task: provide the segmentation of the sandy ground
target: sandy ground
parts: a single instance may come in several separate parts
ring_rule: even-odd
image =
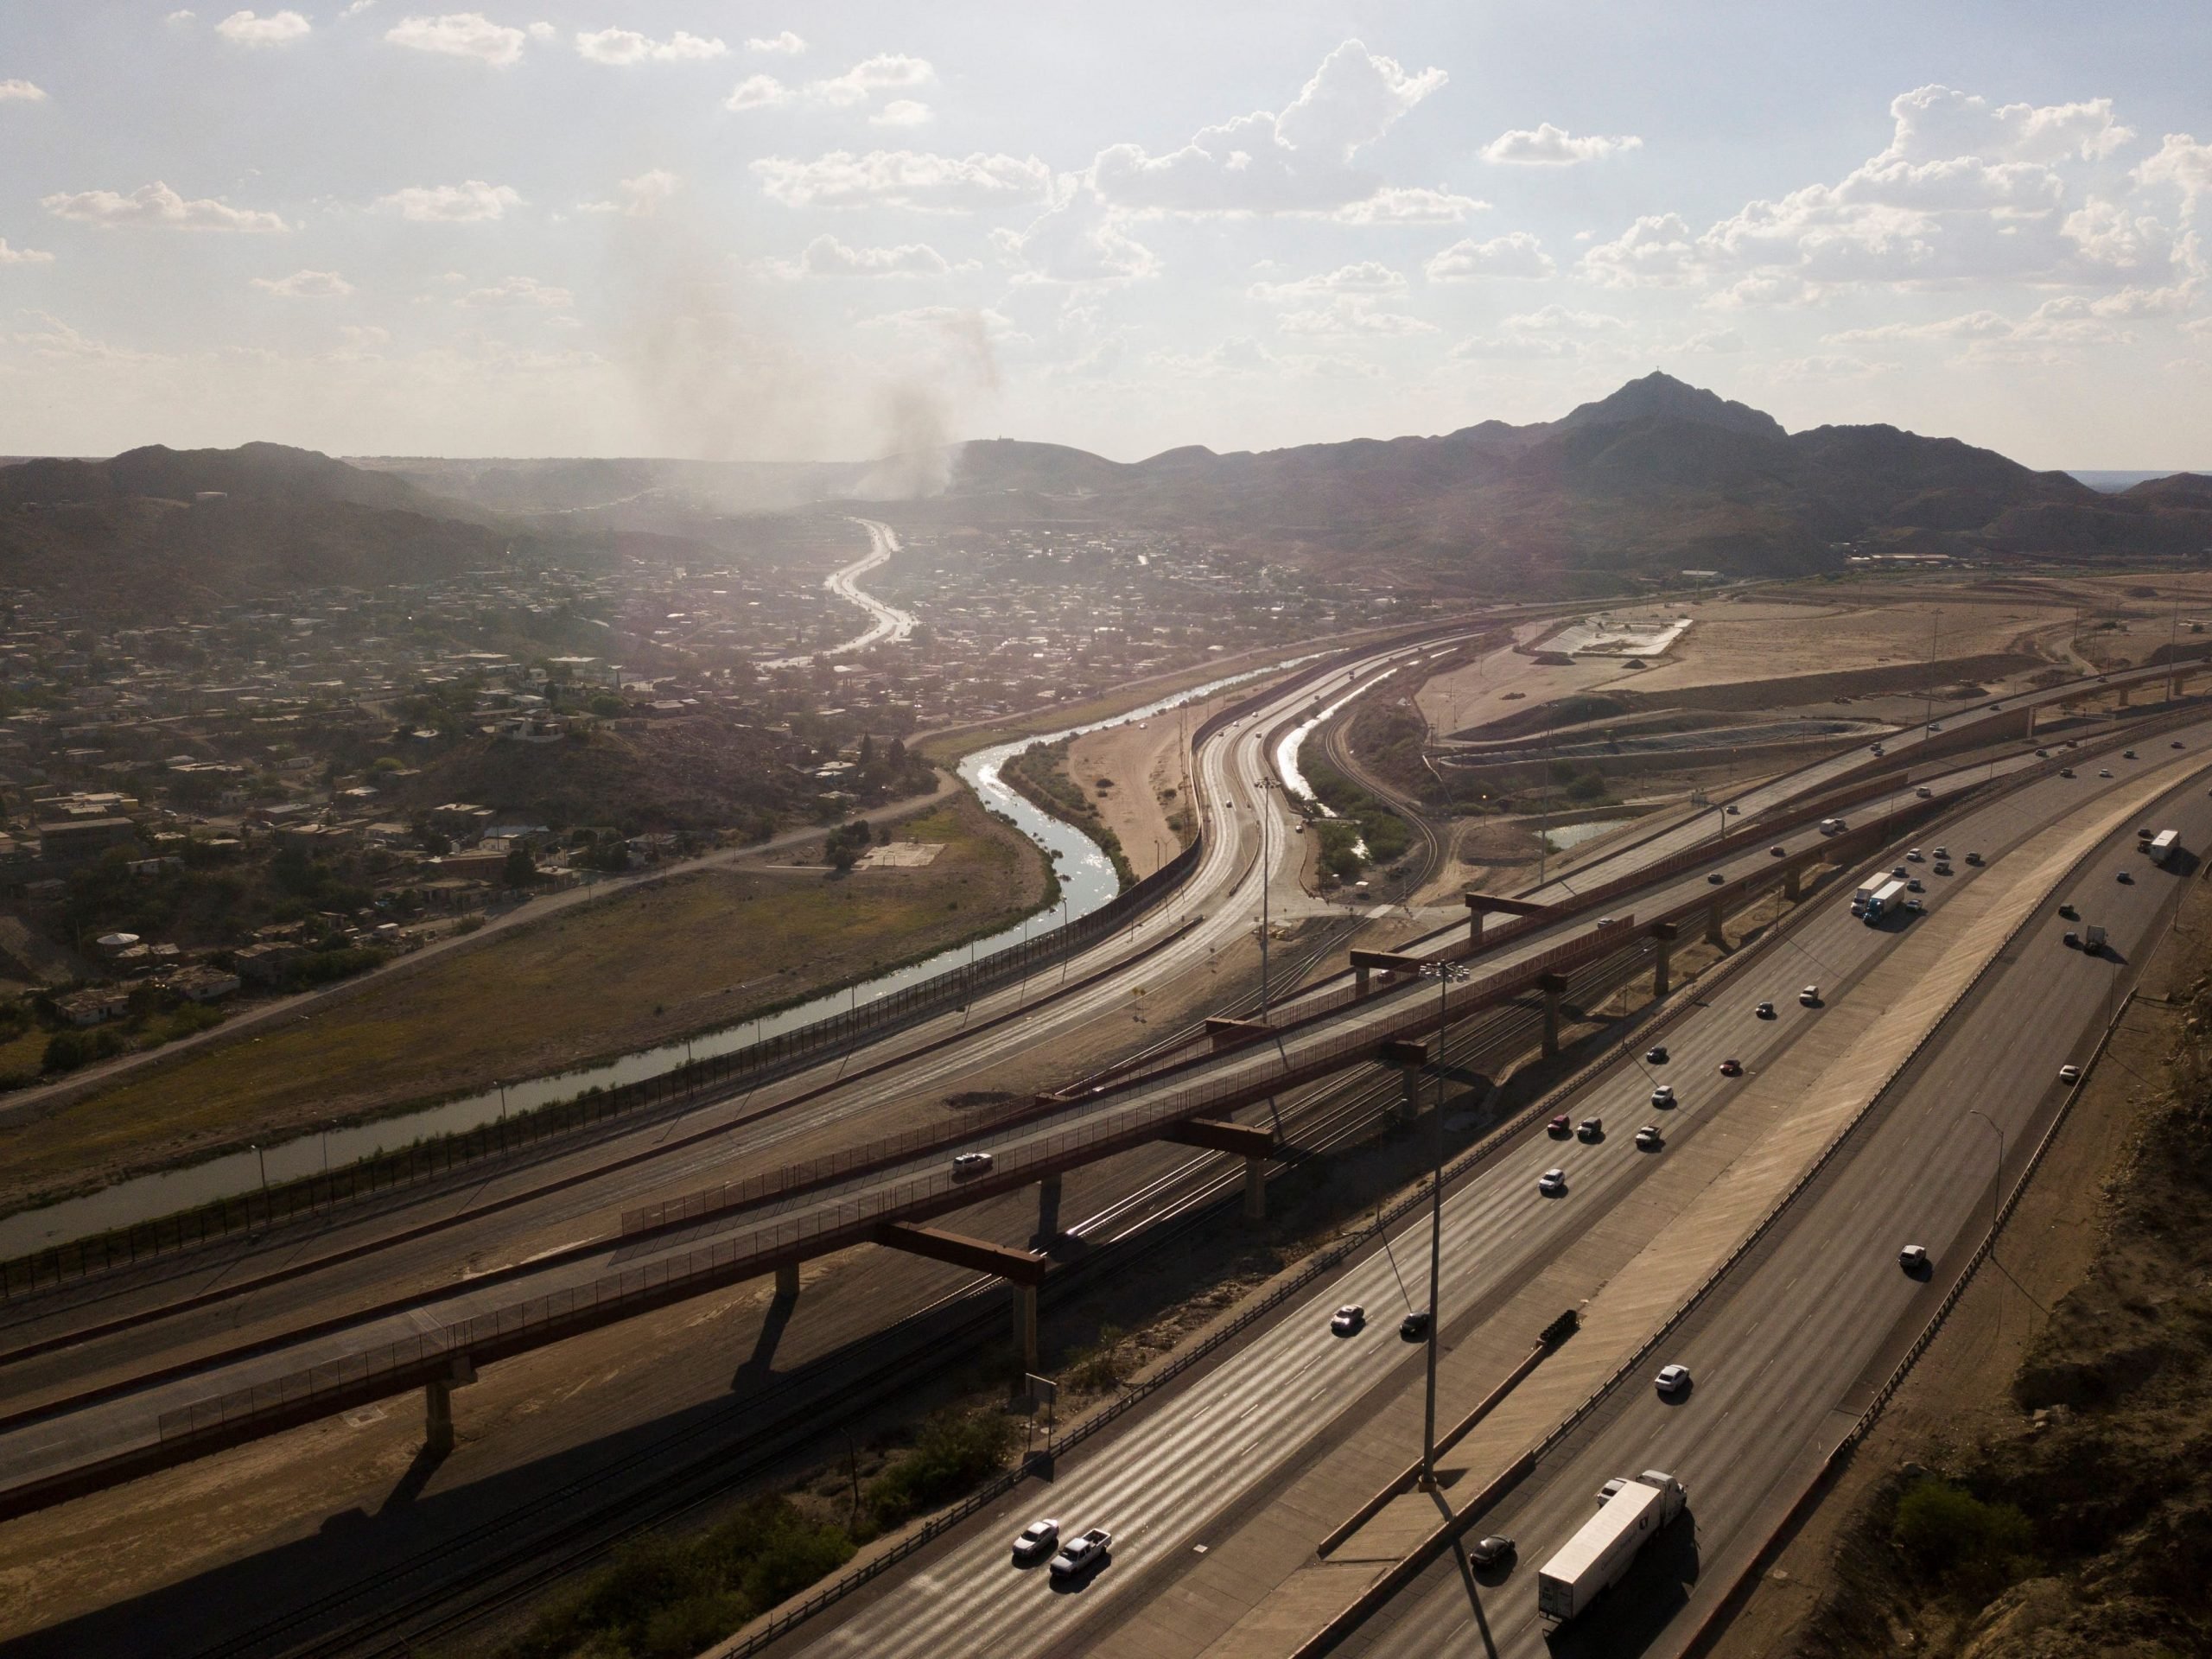
[[[2025,636],[2040,636],[2053,651],[2060,650],[2075,613],[2070,601],[2056,594],[2047,602],[2025,594],[1939,591],[1899,601],[1893,588],[1864,600],[1848,595],[1814,604],[1727,598],[1694,601],[1683,608],[1694,625],[1654,666],[1638,670],[1620,660],[1589,659],[1548,666],[1505,647],[1427,683],[1416,698],[1424,715],[1440,730],[1454,731],[1498,719],[1537,701],[1614,686],[1649,692],[1924,661],[1932,644],[1942,658],[1974,656],[2013,650]],[[1539,623],[1517,631],[1516,640],[1523,645],[1555,629],[1556,624]]]
[[[1180,740],[1227,702],[1249,695],[1249,687],[1240,687],[1221,697],[1178,711],[1090,734],[1076,741],[1070,749],[1069,773],[1096,805],[1108,827],[1118,836],[1137,876],[1149,874],[1182,846],[1168,823],[1168,815],[1187,798],[1188,780]],[[1100,790],[1101,778],[1112,779],[1112,788]]]
[[[2056,1304],[2089,1272],[2103,1240],[2104,1188],[2122,1166],[2133,1135],[2144,1080],[2158,1077],[2176,1035],[2176,1015],[2155,999],[2187,982],[2202,966],[2201,941],[2212,919],[2212,892],[2194,883],[2174,929],[2152,958],[2138,996],[2045,1163],[2000,1236],[1994,1263],[1978,1273],[1944,1327],[1835,1486],[1767,1569],[1713,1650],[1716,1659],[1761,1659],[1793,1651],[1833,1581],[1832,1565],[1841,1536],[1873,1491],[1901,1462],[1925,1458],[1936,1444],[1971,1444],[1989,1432],[2012,1433],[2019,1420],[2008,1390],[2029,1344]]]

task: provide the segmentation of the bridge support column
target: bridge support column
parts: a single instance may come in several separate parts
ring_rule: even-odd
[[[1370,992],[1370,969],[1365,966],[1354,963],[1353,969],[1355,978],[1355,998],[1364,998]]]
[[[1259,1157],[1248,1155],[1244,1160],[1243,1215],[1247,1221],[1257,1224],[1266,1220],[1266,1198],[1263,1160]]]
[[[1670,973],[1672,944],[1680,930],[1672,923],[1659,923],[1649,931],[1656,945],[1653,992],[1654,998],[1664,997],[1669,993],[1671,984]]]
[[[434,1457],[445,1457],[454,1450],[455,1440],[452,1405],[452,1390],[476,1382],[476,1374],[473,1363],[466,1354],[454,1356],[448,1375],[425,1384],[425,1451]]]
[[[1725,948],[1727,943],[1724,929],[1722,902],[1716,898],[1708,906],[1705,939],[1717,946]]]
[[[800,1292],[799,1266],[795,1262],[779,1265],[775,1274],[775,1295],[778,1300],[795,1301]]]
[[[1474,895],[1469,895],[1467,899],[1469,941],[1468,952],[1471,956],[1478,953],[1481,948],[1485,923],[1486,909]]]
[[[2129,706],[2131,686],[2127,683],[2124,683],[2117,687],[2118,697],[2118,707],[2124,709]]]
[[[1402,1091],[1399,1116],[1402,1122],[1410,1122],[1418,1117],[1420,1111],[1420,1074],[1430,1058],[1426,1043],[1417,1041],[1392,1041],[1383,1045],[1377,1057],[1381,1063],[1400,1071]]]
[[[1039,1184],[1039,1206],[1036,1239],[1040,1245],[1048,1243],[1059,1236],[1058,1218],[1063,1191],[1063,1176],[1058,1173],[1043,1178]]]
[[[1785,872],[1783,888],[1784,899],[1791,902],[1798,901],[1802,893],[1802,867],[1794,865]]]
[[[1014,1351],[1018,1363],[1017,1384],[1021,1377],[1037,1371],[1038,1357],[1037,1290],[1034,1285],[1015,1282],[1011,1284]]]
[[[1554,1058],[1559,1053],[1560,1001],[1568,982],[1560,976],[1547,974],[1538,982],[1542,998],[1543,1021],[1541,1052],[1544,1058]]]

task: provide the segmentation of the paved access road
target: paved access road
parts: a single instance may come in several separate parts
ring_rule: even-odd
[[[2056,1077],[2061,1064],[2083,1062],[2212,840],[2212,806],[2199,778],[2145,820],[2176,829],[2194,855],[2163,870],[2137,851],[2133,825],[2113,836],[2037,914],[1859,1135],[1777,1230],[1650,1360],[1688,1365],[1694,1382],[1687,1396],[1663,1402],[1643,1376],[1630,1381],[1481,1525],[1516,1538],[1520,1559],[1484,1590],[1486,1615],[1502,1654],[1611,1655],[1679,1653],[1868,1402],[1988,1227],[2002,1147],[2008,1187],[2067,1093]],[[1605,1479],[1648,1468],[1674,1471],[1689,1489],[1689,1509],[1605,1604],[1548,1640],[1535,1607],[1536,1569],[1586,1520]],[[1397,1616],[1344,1649],[1402,1656],[1461,1650],[1476,1639],[1462,1584],[1434,1571],[1406,1595]],[[2063,947],[2057,903],[2068,898],[2109,930],[2113,950],[2097,957]],[[1918,1281],[1900,1271],[1897,1252],[1908,1243],[1926,1245],[1935,1258],[1932,1276]]]
[[[1049,1488],[1024,1487],[1021,1503],[964,1529],[896,1581],[856,1598],[834,1626],[801,1630],[792,1643],[825,1653],[1002,1655],[1105,1649],[1119,1599],[1141,1599],[1198,1543],[1217,1547],[1243,1504],[1329,1436],[1341,1433],[1417,1375],[1419,1350],[1399,1344],[1394,1328],[1408,1305],[1426,1302],[1426,1221],[1407,1224],[1394,1253],[1366,1255],[1250,1343],[1149,1411],[1096,1452],[1079,1456]],[[1570,1116],[1601,1115],[1608,1133],[1594,1146],[1532,1131],[1472,1175],[1446,1199],[1446,1331],[1476,1322],[1534,1277],[1582,1230],[1635,1209],[1648,1176],[1704,1135],[1740,1136],[1728,1105],[1893,947],[1912,923],[1870,930],[1848,914],[1840,883],[1827,908],[1668,1033],[1669,1063],[1658,1071],[1627,1054],[1570,1103]],[[1993,863],[2031,834],[2095,800],[2097,781],[2047,778],[1975,810],[1942,834],[1955,853],[1974,848]],[[1074,1593],[1009,1567],[1006,1546],[1031,1509],[1051,1512],[1071,1529],[1103,1523],[1117,1534],[1114,1561]],[[1328,1335],[1328,1314],[1341,1302],[1366,1306],[1369,1329],[1350,1342]],[[1962,861],[1948,879],[1925,874],[1931,907],[1977,878]],[[1570,1190],[1558,1201],[1538,1197],[1535,1178],[1551,1166],[1566,1169]],[[1668,1151],[1639,1153],[1632,1130],[1647,1121],[1663,1127]],[[1675,1084],[1681,1099],[1672,1110],[1652,1107],[1650,1089],[1660,1077]],[[1802,1009],[1793,994],[1808,979],[1821,982],[1823,1007]],[[1920,1174],[1960,1186],[1956,1166],[1929,1161]],[[1744,1063],[1745,1079],[1723,1079],[1718,1066],[1730,1057]],[[2071,952],[2050,964],[2066,972],[2094,969]],[[2193,749],[2212,739],[2210,722],[2181,734]],[[2147,906],[2152,883],[2119,893]],[[1774,1020],[1754,1014],[1759,999],[1775,1001]]]

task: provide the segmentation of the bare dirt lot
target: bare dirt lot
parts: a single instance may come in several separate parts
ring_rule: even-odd
[[[860,871],[841,879],[813,868],[730,867],[700,869],[526,926],[464,956],[439,959],[254,1038],[193,1052],[95,1093],[0,1128],[0,1204],[107,1181],[221,1147],[344,1117],[368,1117],[404,1103],[489,1087],[494,1078],[542,1075],[715,1027],[969,937],[1039,903],[1046,877],[1033,847],[963,795],[902,828],[906,839],[943,843],[944,850],[922,868]]]
[[[1203,704],[1086,734],[1071,745],[1067,768],[1071,777],[1096,804],[1101,817],[1119,838],[1131,867],[1141,878],[1178,852],[1185,841],[1169,819],[1188,805],[1189,780],[1182,739],[1222,706],[1249,693],[1241,688]]]

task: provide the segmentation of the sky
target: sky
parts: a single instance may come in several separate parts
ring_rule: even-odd
[[[1549,418],[1656,368],[1769,410],[1789,428],[1878,421],[1991,446],[2037,467],[2212,467],[2212,8],[2197,0],[2096,8],[2024,0],[1813,5],[1807,0],[1433,0],[1433,3],[778,3],[518,0],[452,13],[368,0],[260,8],[0,0],[0,454],[86,454],[275,440],[341,454],[855,459],[995,435],[1078,445],[1125,461],[1192,442],[1228,451]]]

